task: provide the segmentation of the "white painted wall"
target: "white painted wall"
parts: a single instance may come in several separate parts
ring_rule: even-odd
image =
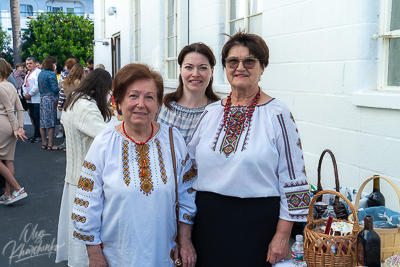
[[[263,36],[270,49],[270,64],[264,73],[261,84],[266,93],[283,101],[288,105],[294,115],[301,135],[308,178],[311,183],[317,183],[317,165],[319,156],[324,149],[328,148],[332,150],[336,157],[341,185],[358,188],[365,179],[375,174],[379,174],[390,178],[400,187],[400,109],[374,108],[375,99],[380,102],[379,107],[399,97],[398,93],[376,92],[378,80],[379,42],[371,37],[378,31],[380,9],[379,0],[342,0],[330,1],[308,0],[263,0]],[[189,42],[202,42],[210,46],[218,60],[214,75],[215,90],[224,95],[229,92],[229,85],[224,82],[224,73],[221,66],[220,53],[226,38],[219,34],[228,31],[225,24],[226,18],[226,0],[207,0],[199,1],[189,0]],[[141,0],[142,23],[142,61],[154,67],[164,75],[165,41],[165,0]],[[115,33],[120,31],[123,45],[123,65],[132,62],[134,51],[132,47],[134,43],[132,32],[134,28],[132,7],[135,0],[127,0],[113,1],[105,0],[105,9],[111,6],[117,6],[117,16],[113,17],[106,16],[106,36],[101,36],[97,33],[100,22],[95,18],[96,38],[110,37]],[[327,156],[322,167],[323,187],[334,187],[333,167]],[[381,185],[386,196],[388,207],[399,210],[397,198],[390,186],[382,181]],[[371,104],[359,105],[359,94],[365,96],[366,91],[373,94],[368,99]],[[177,82],[167,82],[166,86],[169,91],[177,86]],[[101,1],[95,1],[95,13],[101,11]],[[182,15],[182,22],[187,23],[187,11]],[[365,191],[372,191],[372,185],[368,185]],[[186,44],[182,38],[179,43],[181,47]],[[95,63],[102,56],[95,54]],[[187,32],[177,32],[183,36],[187,37]]]

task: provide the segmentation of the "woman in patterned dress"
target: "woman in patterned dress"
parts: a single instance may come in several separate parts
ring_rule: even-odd
[[[163,81],[161,75],[142,64],[128,64],[117,72],[114,82],[114,99],[119,114],[124,116],[124,123],[103,131],[95,138],[85,158],[77,188],[72,217],[75,229],[73,235],[75,240],[86,244],[90,266],[139,266],[143,267],[174,266],[176,241],[175,194],[175,183],[168,126],[153,121],[162,102],[163,90]],[[191,240],[191,229],[196,211],[195,201],[195,188],[196,176],[187,152],[185,143],[178,130],[174,129],[173,133],[177,173],[178,178],[180,240],[183,266],[193,267],[196,261],[196,256]]]
[[[216,62],[213,52],[208,46],[202,43],[194,43],[184,47],[181,51],[178,57],[178,63],[180,67],[179,85],[175,92],[164,95],[163,105],[159,113],[157,121],[167,125],[176,127],[182,135],[186,143],[190,137],[197,122],[207,105],[220,99],[213,91],[212,87],[213,79],[213,73]]]
[[[59,124],[59,120],[57,118],[57,111],[56,106],[58,101],[59,95],[60,90],[57,83],[57,77],[53,70],[57,68],[56,67],[57,62],[55,58],[51,56],[47,56],[43,62],[43,69],[40,73],[38,77],[38,84],[40,95],[40,130],[42,141],[42,149],[53,150],[61,150],[64,148],[54,145],[54,140],[55,126]],[[48,136],[48,139],[45,137]]]
[[[257,35],[238,32],[227,41],[222,50],[222,64],[226,71],[226,77],[231,86],[231,92],[227,98],[207,106],[188,144],[188,150],[197,167],[198,175],[196,204],[198,208],[193,231],[193,241],[198,257],[198,267],[226,266],[269,266],[287,257],[290,233],[294,221],[305,221],[310,199],[306,177],[300,139],[295,122],[287,106],[282,102],[264,93],[258,85],[260,78],[268,64],[269,52],[265,41]]]

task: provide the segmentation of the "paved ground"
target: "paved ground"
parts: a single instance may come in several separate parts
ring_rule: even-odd
[[[41,149],[41,143],[35,143],[18,141],[16,149],[15,161],[16,179],[25,189],[28,194],[28,197],[9,206],[0,205],[0,267],[11,266],[41,266],[45,267],[50,266],[67,266],[66,262],[58,264],[55,263],[55,247],[57,243],[57,230],[59,211],[64,181],[65,169],[65,153],[63,150],[59,151],[46,151]],[[29,137],[33,135],[33,130],[31,126],[26,126],[27,136]],[[63,139],[55,139],[55,144],[58,145],[62,143]]]

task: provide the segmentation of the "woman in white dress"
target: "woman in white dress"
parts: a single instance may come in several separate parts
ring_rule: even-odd
[[[65,181],[60,211],[58,230],[58,243],[56,257],[56,262],[67,261],[69,266],[88,266],[89,263],[85,245],[73,240],[73,234],[74,230],[71,218],[72,209],[74,204],[76,190],[80,175],[80,171],[87,153],[95,137],[102,131],[108,128],[105,121],[109,121],[111,117],[111,113],[107,105],[107,95],[112,85],[112,80],[110,75],[106,70],[99,69],[94,71],[84,79],[66,101],[64,104],[64,110],[61,119],[65,130],[67,142],[67,163]]]
[[[73,238],[87,245],[90,266],[135,266],[145,267],[174,266],[177,229],[175,211],[175,183],[168,126],[152,121],[162,102],[163,90],[163,81],[161,75],[142,64],[128,64],[117,72],[114,82],[114,99],[119,113],[124,116],[124,122],[116,127],[105,130],[96,137],[85,158],[78,184],[72,216],[75,229]],[[196,256],[191,240],[191,229],[196,211],[195,200],[196,173],[192,166],[184,141],[178,130],[174,129],[173,134],[178,181],[179,203],[179,216],[181,255],[183,266],[193,267],[196,261]]]
[[[241,266],[264,267],[280,261],[288,255],[288,245],[293,222],[306,220],[310,198],[306,176],[300,138],[292,115],[284,103],[264,93],[258,85],[260,78],[268,64],[269,50],[264,40],[256,35],[239,32],[228,39],[222,50],[222,64],[226,71],[226,77],[231,86],[231,92],[227,98],[207,106],[188,144],[188,149],[197,166],[198,178],[196,204],[198,208],[193,231],[193,241],[198,257],[198,267],[226,266]]]

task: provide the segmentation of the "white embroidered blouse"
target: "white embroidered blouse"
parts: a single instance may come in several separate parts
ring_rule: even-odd
[[[310,197],[303,157],[300,137],[292,114],[284,103],[276,99],[271,99],[268,103],[256,106],[249,127],[238,125],[247,107],[233,107],[231,112],[235,115],[230,116],[231,123],[241,128],[239,135],[233,134],[227,135],[223,125],[224,107],[221,100],[207,106],[205,111],[199,121],[188,144],[189,154],[194,161],[198,171],[197,190],[217,193],[223,195],[243,198],[264,197],[270,197],[275,196],[280,197],[280,218],[290,221],[305,221],[307,216]]]
[[[138,146],[123,136],[114,128],[106,129],[95,138],[88,152],[83,165],[74,203],[72,217],[75,230],[73,234],[75,240],[89,245],[104,244],[103,253],[110,266],[173,266],[175,262],[171,258],[171,253],[175,246],[174,238],[176,234],[175,203],[175,184],[169,138],[168,127],[161,124],[160,130],[144,145]],[[177,163],[178,187],[180,207],[179,212],[179,220],[188,224],[193,224],[196,211],[194,185],[196,181],[196,173],[188,156],[185,144],[178,130],[174,129],[174,144]]]

